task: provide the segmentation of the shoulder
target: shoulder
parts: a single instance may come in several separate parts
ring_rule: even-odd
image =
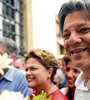
[[[69,87],[63,87],[65,88],[61,88],[60,90],[65,96],[67,94],[68,88]]]
[[[83,84],[84,82],[83,72],[81,72],[77,78],[75,82],[76,89],[77,87],[79,89],[83,87],[81,86],[85,84]]]
[[[12,73],[10,74],[14,77],[12,78],[16,80],[19,79],[21,81],[26,80],[26,76],[25,78],[26,72],[25,71],[18,69],[17,69],[13,67],[12,67],[9,73]]]
[[[69,100],[66,96],[61,93],[59,89],[58,89],[51,94],[52,96],[52,100],[61,100],[59,99],[64,100]]]
[[[25,75],[26,73],[24,70],[18,69],[13,66],[12,69],[13,70],[15,71],[13,72],[21,75]]]

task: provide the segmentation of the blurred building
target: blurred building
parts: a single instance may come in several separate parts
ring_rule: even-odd
[[[64,45],[64,41],[62,33],[60,32],[59,23],[58,15],[56,15],[56,35],[57,41],[56,39],[57,47],[57,57],[59,58],[63,55],[65,54]]]
[[[64,50],[62,34],[60,33],[58,17],[57,16],[55,13],[55,0],[0,0],[0,36],[5,36],[11,38],[15,41],[16,41],[17,45],[18,46],[20,51],[26,51],[26,52],[30,50],[31,49],[42,48],[50,50],[56,57],[60,57],[58,56],[65,53],[65,51]]]
[[[22,43],[23,39],[22,30],[23,25],[22,22],[22,18],[23,12],[21,10],[22,0],[0,0],[0,36],[3,36],[11,38],[15,41],[16,41],[17,45],[19,48],[19,50],[22,50],[23,48]]]

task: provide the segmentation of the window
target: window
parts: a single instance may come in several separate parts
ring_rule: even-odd
[[[0,23],[1,21],[0,28],[0,33],[1,31],[3,36],[11,38],[15,41],[16,41],[18,48],[19,46],[21,50],[23,48],[22,45],[23,36],[21,32],[23,31],[21,31],[23,26],[23,25],[21,21],[22,16],[23,14],[21,10],[22,0],[0,0],[0,9],[1,7],[0,12]]]
[[[15,19],[15,13],[14,0],[3,0],[3,14],[10,18]]]
[[[15,34],[16,36],[15,31],[15,25],[12,24],[5,21],[3,21],[3,25],[4,31],[3,36],[5,36],[9,38],[11,38],[15,41],[16,41],[15,38]]]

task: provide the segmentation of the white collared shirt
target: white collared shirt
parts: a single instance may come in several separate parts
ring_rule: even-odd
[[[87,85],[88,86],[84,86],[84,82],[85,82],[83,75],[83,73],[82,71],[76,80],[75,84],[76,88],[75,93],[74,100],[90,100],[90,79],[88,80]]]

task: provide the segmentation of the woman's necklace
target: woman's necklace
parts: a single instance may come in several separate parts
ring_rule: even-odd
[[[57,86],[56,85],[52,87],[47,94],[48,95],[49,95],[56,90],[57,90]]]

